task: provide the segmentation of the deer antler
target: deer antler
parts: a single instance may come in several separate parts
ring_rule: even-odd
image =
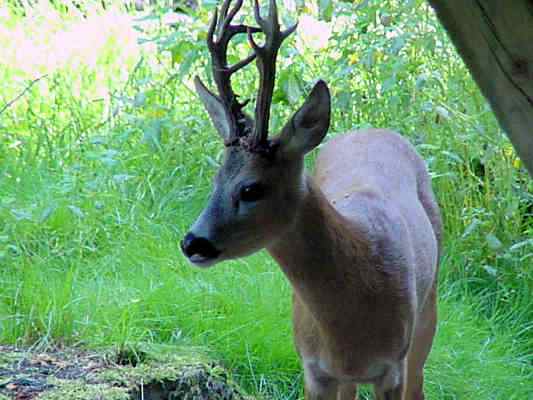
[[[222,5],[219,19],[217,10],[216,8],[208,30],[207,39],[208,48],[211,55],[212,63],[212,72],[218,90],[219,96],[225,106],[233,125],[231,131],[234,134],[238,136],[244,136],[250,128],[246,122],[250,119],[243,113],[242,109],[248,102],[239,103],[237,96],[233,91],[231,85],[231,75],[247,65],[255,59],[256,55],[254,52],[246,58],[233,65],[229,66],[227,62],[227,51],[230,40],[238,33],[247,33],[259,32],[258,28],[250,27],[242,24],[232,25],[231,23],[233,19],[242,6],[244,0],[238,0],[230,11],[230,4],[232,0],[225,0]],[[230,141],[236,138],[229,138]]]
[[[269,7],[269,16],[265,19],[261,17],[258,0],[254,0],[254,13],[256,21],[265,36],[265,42],[263,46],[258,45],[253,38],[254,29],[247,28],[249,42],[254,50],[254,54],[257,58],[257,66],[260,76],[260,81],[255,110],[255,121],[254,130],[252,136],[252,145],[257,146],[267,140],[270,114],[270,109],[275,81],[276,63],[276,59],[278,51],[284,39],[294,32],[297,26],[297,23],[292,26],[285,31],[281,31],[278,19],[277,7],[275,0],[270,0]]]

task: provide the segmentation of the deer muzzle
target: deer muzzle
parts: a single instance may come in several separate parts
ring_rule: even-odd
[[[180,244],[182,251],[191,263],[198,266],[209,266],[213,264],[221,253],[209,240],[203,237],[197,237],[193,232],[188,232]]]

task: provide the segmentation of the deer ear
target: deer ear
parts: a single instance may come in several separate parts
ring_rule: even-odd
[[[313,149],[320,144],[326,134],[330,124],[330,113],[331,109],[329,89],[324,81],[319,80],[314,87],[304,103],[296,113],[291,118],[284,127],[279,137],[281,150],[287,157],[302,156]]]
[[[196,91],[208,113],[215,128],[221,137],[225,140],[230,137],[231,120],[227,113],[226,108],[220,99],[210,91],[207,88],[200,79],[199,77],[195,77],[194,82]]]

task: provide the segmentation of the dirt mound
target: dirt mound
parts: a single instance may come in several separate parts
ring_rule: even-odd
[[[75,349],[60,349],[44,352],[34,352],[29,350],[6,346],[0,346],[0,400],[12,399],[23,400],[29,399],[50,400],[213,400],[252,400],[232,382],[225,370],[217,365],[189,354],[183,355],[169,349],[123,349],[119,351],[94,352]]]

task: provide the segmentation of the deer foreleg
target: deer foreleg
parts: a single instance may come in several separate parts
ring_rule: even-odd
[[[337,400],[337,395],[340,386],[337,380],[321,371],[316,362],[308,362],[304,362],[304,382],[305,400]]]
[[[404,400],[405,396],[404,394],[406,386],[406,360],[404,359],[394,366],[390,368],[382,379],[378,383],[374,385],[375,392],[377,400]]]

